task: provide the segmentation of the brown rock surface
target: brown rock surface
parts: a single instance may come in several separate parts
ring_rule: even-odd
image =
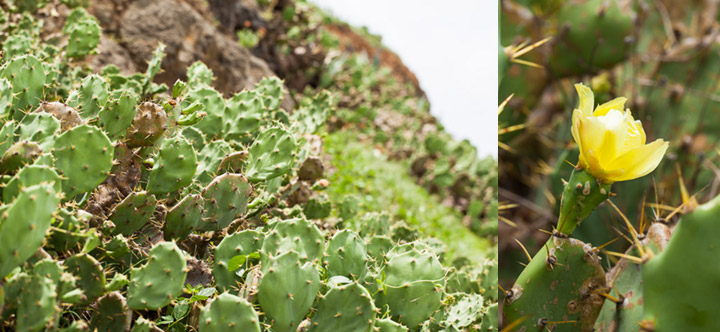
[[[88,58],[88,64],[97,71],[109,63],[114,63],[124,72],[145,69],[153,51],[160,42],[166,44],[166,55],[162,64],[162,70],[155,78],[156,82],[171,85],[178,79],[186,79],[186,68],[196,61],[203,61],[215,74],[214,87],[227,96],[247,88],[251,88],[264,77],[275,75],[264,61],[252,55],[250,51],[241,47],[232,37],[221,32],[216,26],[212,15],[206,5],[198,1],[186,0],[97,0],[88,10],[97,17],[103,29],[104,36],[99,47],[99,54]],[[292,109],[293,102],[287,95],[282,106],[287,109]]]

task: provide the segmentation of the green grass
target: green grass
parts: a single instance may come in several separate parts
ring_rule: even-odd
[[[479,263],[485,257],[491,255],[490,250],[495,250],[489,240],[478,237],[466,228],[461,222],[462,218],[458,212],[441,204],[437,198],[433,197],[423,188],[417,185],[408,172],[408,166],[387,159],[384,155],[375,153],[371,146],[361,143],[355,135],[342,131],[324,136],[324,149],[333,158],[331,162],[333,169],[329,175],[330,187],[326,190],[332,202],[340,202],[346,195],[356,195],[360,201],[358,217],[367,212],[376,212],[387,211],[396,220],[404,220],[410,225],[416,226],[423,235],[437,238],[446,244],[448,261],[463,256]]]

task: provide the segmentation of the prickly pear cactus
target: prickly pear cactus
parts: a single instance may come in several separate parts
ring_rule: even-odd
[[[107,177],[113,163],[114,147],[105,133],[96,127],[87,125],[81,125],[65,132],[56,138],[51,152],[54,158],[54,166],[63,180],[62,184],[66,199],[72,198],[78,194],[85,193],[94,189]]]
[[[181,294],[187,273],[187,263],[184,255],[174,242],[161,242],[153,247],[148,254],[148,260],[146,264],[138,268],[132,269],[128,291],[128,306],[136,310],[145,309],[156,310],[166,305],[176,297]]]
[[[22,189],[17,197],[8,205],[3,206],[0,222],[0,238],[3,244],[0,248],[0,275],[7,275],[14,269],[19,266],[34,254],[41,246],[47,230],[50,226],[53,214],[59,204],[59,193],[56,193],[51,184],[43,183]]]
[[[174,42],[120,38],[127,30],[111,28],[88,1],[49,1],[17,0],[0,6],[0,259],[0,330],[5,331],[309,331],[397,331],[462,328],[498,329],[487,317],[496,299],[497,273],[491,236],[478,237],[469,224],[487,222],[496,170],[480,161],[473,146],[452,140],[430,113],[423,93],[415,85],[397,81],[392,73],[336,41],[326,14],[302,1],[292,0],[275,4],[258,3],[251,13],[269,24],[251,35],[258,38],[257,48],[282,57],[290,66],[276,66],[261,56],[239,65],[236,56],[249,56],[225,36],[208,38],[217,29],[210,23],[200,39],[184,39],[186,43],[222,40],[223,48],[208,47],[205,55],[177,75],[177,60],[187,58]],[[126,18],[133,6],[108,7],[104,14]],[[131,50],[139,43],[150,43],[148,52],[108,52],[108,46]],[[244,65],[262,69],[234,84],[236,70],[245,71]],[[427,135],[442,137],[439,149],[424,147]],[[413,171],[416,160],[425,160],[425,173]],[[176,22],[172,9],[161,15],[166,22]],[[220,2],[210,1],[212,14]],[[465,265],[451,268],[457,258]],[[149,22],[135,22],[141,30]],[[130,55],[132,62],[116,61]]]
[[[229,293],[222,293],[203,309],[200,315],[199,326],[199,330],[211,332],[220,331],[237,331],[260,332],[259,318],[252,305],[245,300]]]
[[[320,276],[317,268],[313,263],[307,262],[301,264],[301,259],[298,253],[291,251],[274,258],[263,267],[264,275],[258,287],[258,302],[270,321],[273,329],[279,332],[288,332],[297,330],[300,323],[310,310],[313,303],[318,294],[320,287]]]
[[[367,331],[373,326],[375,314],[375,309],[370,293],[362,286],[355,282],[347,284],[331,287],[323,296],[320,301],[317,310],[312,319],[308,331],[329,331],[341,329],[345,331]]]

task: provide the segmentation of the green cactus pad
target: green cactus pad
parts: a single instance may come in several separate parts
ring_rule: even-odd
[[[373,260],[375,267],[383,266],[386,260],[385,258],[387,253],[392,249],[395,244],[389,237],[385,236],[374,236],[368,241],[366,246],[368,255]]]
[[[64,252],[76,247],[81,240],[85,238],[85,233],[83,229],[90,219],[91,215],[85,211],[81,210],[70,211],[62,207],[57,213],[53,222],[53,226],[64,231],[53,231],[50,235],[49,242],[56,251],[60,252]],[[24,168],[28,169],[29,167]]]
[[[370,237],[378,235],[390,235],[390,224],[392,224],[390,217],[387,213],[370,212],[365,214],[362,218],[360,224],[360,234],[365,237]]]
[[[470,326],[472,324],[477,324],[482,321],[485,311],[483,305],[483,297],[478,294],[463,294],[449,309],[447,314],[446,323],[460,329]]]
[[[498,301],[498,273],[499,267],[497,258],[493,259],[485,259],[481,267],[480,274],[480,284],[481,288],[480,292],[484,295],[485,298],[490,299],[494,301]]]
[[[399,250],[396,246],[396,250],[390,257],[388,263],[384,266],[383,271],[387,277],[383,283],[394,286],[400,286],[410,282],[421,280],[439,280],[443,278],[445,273],[439,259],[433,254],[427,250],[419,250],[417,248],[406,245],[406,249]]]
[[[86,254],[82,253],[70,257],[64,263],[66,270],[74,275],[78,281],[78,285],[83,291],[86,297],[85,303],[90,302],[104,294],[105,291],[106,279],[103,269],[99,262],[93,257]]]
[[[382,291],[376,295],[376,305],[382,310],[389,307],[392,317],[396,319],[403,324],[411,328],[415,328],[429,318],[442,304],[443,290],[443,285],[432,281],[415,281],[399,286],[384,285]]]
[[[13,89],[11,83],[5,78],[0,78],[0,116],[7,118],[11,115],[12,108],[13,104],[12,105],[13,97]]]
[[[287,252],[293,252],[297,253],[302,262],[312,262],[320,258],[324,250],[324,242],[323,235],[315,225],[303,219],[297,218],[277,222],[266,237],[261,252],[261,257],[263,264],[263,271],[266,271],[268,265],[273,258]]]
[[[295,159],[297,144],[292,134],[280,127],[274,127],[262,132],[248,150],[249,154],[246,174],[252,182],[266,181],[284,175],[290,171]]]
[[[108,85],[102,77],[96,74],[87,76],[83,80],[79,92],[79,100],[81,107],[81,112],[85,118],[92,118],[98,115],[100,109],[104,107],[108,99]]]
[[[161,331],[152,321],[148,320],[141,316],[135,321],[134,325],[130,332],[154,332]]]
[[[132,90],[124,90],[119,95],[110,99],[99,113],[99,123],[110,138],[116,139],[121,135],[126,133],[127,130],[131,125],[136,114],[136,106],[138,99],[137,95]]]
[[[55,140],[54,147],[52,154],[55,159],[55,167],[63,180],[63,188],[67,200],[80,193],[91,191],[104,181],[112,167],[113,163],[114,147],[106,135],[98,128],[87,125],[81,125],[65,132]]]
[[[294,122],[294,127],[297,131],[310,134],[314,133],[322,126],[326,123],[330,108],[332,107],[330,93],[326,91],[321,91],[313,97],[312,102],[304,104],[298,109],[293,111],[292,118]]]
[[[150,194],[161,194],[175,191],[187,186],[192,182],[197,166],[197,159],[195,151],[190,143],[182,137],[174,137],[163,141],[160,151],[155,159],[155,164],[149,175],[147,188]]]
[[[187,273],[187,263],[183,253],[174,242],[160,242],[150,250],[147,263],[141,267],[132,269],[131,274],[128,292],[128,304],[130,308],[137,310],[156,310],[169,304],[171,300],[182,294],[182,292]]]
[[[390,310],[391,315],[410,328],[414,328],[429,318],[442,304],[445,272],[437,257],[428,250],[415,247],[420,243],[412,243],[401,246],[397,246],[387,255],[388,261],[381,271],[381,275],[385,276],[382,286],[382,290],[376,295],[376,305],[382,310],[386,305]]]
[[[196,128],[192,127],[186,127],[181,130],[181,135],[191,143],[195,151],[201,151],[205,147],[206,143],[204,136],[201,131]]]
[[[245,90],[237,94],[227,101],[227,107],[225,113],[225,129],[226,137],[237,140],[241,140],[249,136],[257,131],[263,118],[265,111],[261,95],[254,91],[249,91]]]
[[[19,194],[20,188],[27,187],[43,183],[48,183],[52,185],[54,189],[58,193],[62,191],[61,180],[57,173],[51,168],[47,166],[37,165],[29,165],[22,168],[5,186],[2,192],[4,202],[9,203]]]
[[[264,267],[265,272],[263,278],[258,287],[258,302],[271,323],[273,330],[279,332],[293,332],[297,330],[299,324],[308,313],[318,293],[320,286],[319,272],[314,264],[308,262],[302,263],[299,255],[295,252],[287,252],[269,261]]]
[[[197,170],[195,174],[196,179],[201,185],[206,185],[212,181],[215,173],[218,169],[220,163],[224,157],[232,152],[232,149],[228,143],[222,140],[217,140],[211,142],[203,147],[199,152],[197,156],[198,162]]]
[[[328,242],[325,251],[324,263],[326,265],[328,276],[344,276],[354,280],[363,280],[367,272],[367,268],[368,258],[365,244],[358,234],[350,230],[341,230],[334,235]]]
[[[119,292],[115,291],[104,295],[98,299],[96,306],[95,314],[90,322],[90,329],[98,331],[121,331],[125,329],[125,318],[127,310],[126,300]]]
[[[530,330],[542,329],[546,326],[555,331],[591,331],[604,300],[598,293],[607,291],[605,274],[595,251],[588,245],[576,239],[552,236],[538,252],[517,279],[506,295],[503,311],[504,317],[503,321],[509,324],[521,320],[518,327]],[[555,324],[546,322],[575,321],[575,323]]]
[[[562,7],[557,16],[558,21],[565,25],[566,32],[561,35],[552,49],[553,53],[550,57],[550,68],[553,74],[560,77],[594,72],[602,68],[610,68],[625,59],[632,46],[625,39],[633,34],[633,12],[631,8],[624,8],[618,1],[605,2],[601,0],[591,0],[582,3],[568,2]]]
[[[149,91],[153,78],[158,74],[161,69],[162,61],[165,55],[165,44],[160,43],[153,52],[153,56],[149,62],[145,75],[145,79],[143,83],[143,92],[146,93]]]
[[[252,305],[244,299],[228,293],[222,293],[201,311],[199,321],[199,332],[223,332],[227,331],[248,332],[260,332],[259,318]]]
[[[105,290],[111,292],[117,291],[119,290],[126,286],[129,282],[129,280],[124,274],[120,273],[116,273],[110,281],[106,285]]]
[[[480,276],[466,266],[461,269],[454,271],[448,275],[446,285],[446,291],[449,293],[469,293],[480,294]]]
[[[200,225],[202,216],[204,212],[204,199],[199,194],[192,194],[186,196],[179,202],[169,210],[165,218],[165,223],[163,229],[164,236],[166,240],[176,239],[180,240],[184,238]]]
[[[370,293],[363,287],[357,283],[349,283],[351,284],[333,287],[320,299],[319,304],[310,324],[308,331],[345,331],[362,332],[369,331],[373,325],[375,320],[375,308]]]
[[[0,219],[0,243],[4,244],[0,248],[0,276],[5,276],[32,256],[42,244],[47,230],[50,225],[53,214],[56,210],[59,203],[58,195],[50,184],[41,184],[21,189],[16,199],[3,210]]]
[[[244,176],[239,174],[225,173],[212,181],[203,191],[203,196],[205,203],[205,212],[203,221],[199,228],[204,231],[219,230],[223,229],[229,225],[232,221],[243,216],[247,209],[250,194],[252,193],[252,187]]]
[[[215,249],[214,254],[214,264],[212,272],[216,285],[219,289],[228,291],[239,288],[240,279],[235,272],[229,270],[231,260],[237,256],[242,255],[247,256],[260,250],[263,244],[264,234],[251,230],[245,230],[243,231],[231,234],[225,237]]]
[[[109,219],[116,225],[110,234],[114,235],[121,234],[126,236],[130,236],[139,230],[149,222],[153,216],[157,203],[154,195],[149,195],[143,191],[141,192],[133,192],[122,200],[112,211]]]
[[[720,267],[716,264],[712,263],[720,253],[720,248],[716,245],[720,230],[717,226],[718,215],[720,215],[720,195],[699,206],[692,212],[682,216],[664,250],[651,259],[642,267],[645,319],[654,322],[654,330],[659,332],[670,331],[711,331],[720,330],[720,318],[717,314],[717,299],[715,295],[720,291],[719,285],[715,282],[720,276]]]
[[[24,55],[13,59],[5,66],[1,76],[9,81],[12,86],[12,92],[14,96],[13,103],[13,108],[15,111],[15,118],[19,120],[18,113],[23,114],[16,111],[24,111],[30,106],[39,104],[44,98],[44,89],[46,81],[46,76],[43,65],[37,58],[31,55]]]
[[[53,115],[46,113],[31,113],[26,115],[20,123],[17,133],[18,140],[23,141],[31,141],[37,143],[41,149],[46,150],[54,143],[55,133],[59,132],[61,126],[60,121],[56,119]]]
[[[637,330],[644,318],[644,303],[642,265],[630,261],[626,258],[621,258],[606,275],[608,286],[611,290],[608,294],[621,301],[617,303],[607,298],[594,325],[597,332],[631,332]],[[664,224],[655,222],[650,226],[642,242],[646,251],[659,252],[664,249],[671,235],[670,229]],[[626,250],[626,255],[640,257],[635,245]]]
[[[71,274],[64,271],[62,266],[57,262],[48,258],[42,260],[34,265],[32,269],[32,273],[50,279],[55,283],[57,296],[59,302],[71,304],[79,304],[85,297],[81,289],[76,288],[77,278]]]
[[[485,312],[479,331],[498,332],[499,328],[499,324],[498,303],[494,303],[486,307]]]
[[[0,155],[4,154],[13,144],[15,141],[15,132],[17,128],[17,123],[11,120],[4,123],[0,131]]]
[[[101,29],[96,19],[83,8],[75,8],[68,16],[63,31],[69,38],[66,50],[68,56],[74,58],[80,58],[94,51],[98,44],[100,39]]]
[[[203,85],[210,86],[214,79],[214,74],[205,64],[200,61],[195,61],[187,70],[188,86],[194,86]]]
[[[211,139],[220,136],[223,132],[224,125],[223,120],[223,115],[226,106],[222,95],[214,89],[208,86],[201,86],[190,91],[183,102],[183,105],[189,105],[193,102],[198,101],[204,106],[204,110],[207,114],[204,118],[194,125],[194,126],[205,134],[207,138]]]
[[[248,155],[247,151],[240,151],[231,153],[225,156],[219,165],[217,173],[220,174],[227,172],[234,173],[240,173],[244,168],[246,160]]]
[[[275,76],[264,78],[256,84],[256,90],[262,95],[263,99],[263,103],[268,110],[273,111],[278,109],[282,101],[284,92],[282,80]]]
[[[37,275],[31,275],[28,277],[26,276],[20,291],[18,301],[17,318],[16,327],[18,331],[44,331],[46,325],[51,324],[59,310],[56,307],[56,302],[57,294],[55,284],[51,279]]]

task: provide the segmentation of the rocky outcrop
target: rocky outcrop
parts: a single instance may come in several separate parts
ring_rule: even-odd
[[[248,50],[242,47],[230,36],[219,31],[208,8],[200,2],[189,0],[99,0],[94,2],[89,11],[98,18],[105,35],[99,47],[99,54],[89,58],[87,63],[96,70],[108,63],[114,63],[124,71],[144,70],[155,48],[161,42],[166,45],[166,55],[162,64],[162,72],[155,77],[156,82],[171,85],[178,79],[186,79],[186,68],[196,61],[203,61],[215,73],[214,87],[227,96],[247,88],[251,88],[264,77],[275,75],[266,62],[255,56]],[[285,98],[284,108],[291,109],[293,101],[289,98]]]

